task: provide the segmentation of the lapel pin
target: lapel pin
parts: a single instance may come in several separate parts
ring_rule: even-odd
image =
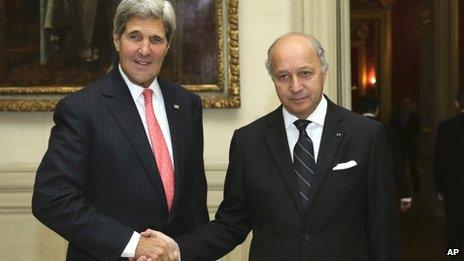
[[[178,104],[174,104],[173,107],[175,109],[180,109],[180,106]]]
[[[341,133],[337,133],[336,135],[337,137],[341,137],[342,136]]]

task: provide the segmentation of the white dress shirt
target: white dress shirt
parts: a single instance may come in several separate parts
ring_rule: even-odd
[[[312,140],[315,159],[316,164],[317,162],[319,150],[325,118],[327,111],[327,101],[323,95],[321,99],[314,112],[306,119],[312,122],[306,127],[306,131],[308,135]],[[282,109],[284,122],[286,131],[288,144],[291,156],[293,162],[293,149],[297,142],[299,135],[299,131],[293,123],[300,118],[290,113],[283,107]]]
[[[154,113],[164,137],[170,156],[173,168],[174,169],[173,153],[169,126],[165,108],[164,100],[162,94],[157,78],[147,87],[153,91],[152,100]],[[128,87],[136,106],[143,124],[147,137],[150,142],[150,146],[153,147],[149,133],[147,121],[145,113],[145,105],[144,98],[142,93],[145,88],[135,84],[130,81],[119,64],[118,68],[125,82]],[[140,234],[135,231],[120,257],[134,257],[136,248],[140,239]]]

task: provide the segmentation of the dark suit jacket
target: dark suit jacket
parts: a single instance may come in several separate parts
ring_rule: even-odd
[[[460,114],[450,119],[445,120],[439,123],[436,136],[435,156],[434,165],[434,170],[436,190],[442,193],[451,200],[456,200],[462,204],[464,193],[464,166],[463,162],[464,156],[464,113],[460,113]]]
[[[302,208],[287,141],[281,107],[245,127],[235,131],[231,144],[229,165],[225,182],[224,199],[219,208],[215,220],[191,234],[185,235],[177,239],[179,244],[183,261],[216,259],[225,254],[243,241],[251,229],[253,232],[249,260],[290,260],[294,261],[305,260],[346,260],[397,260],[397,223],[394,202],[391,160],[382,125],[335,105],[329,101],[317,163],[317,170],[312,183],[311,202],[306,212]],[[357,166],[342,170],[333,171],[335,165],[355,159]]]
[[[385,131],[388,144],[392,154],[393,160],[393,168],[394,176],[398,192],[400,198],[411,198],[412,196],[411,187],[407,176],[405,170],[404,161],[403,163],[401,152],[395,133],[394,129],[388,124],[384,124]],[[374,117],[366,116],[371,119],[378,120]]]
[[[206,202],[207,189],[203,161],[203,137],[201,101],[199,97],[186,91],[181,87],[158,78],[164,99],[172,140],[176,184],[173,209],[168,213],[163,187],[146,133],[134,102],[127,87],[118,70],[114,70],[102,79],[77,92],[62,99],[57,106],[54,116],[55,125],[52,129],[48,149],[37,172],[32,203],[33,214],[43,223],[69,241],[68,260],[118,260],[134,230],[139,232],[149,228],[161,231],[174,237],[189,231],[208,221]],[[174,108],[174,104],[179,105],[178,109]]]
[[[420,118],[418,114],[414,112],[410,112],[408,120],[406,124],[402,124],[401,119],[401,112],[397,112],[392,115],[390,124],[393,128],[400,147],[402,153],[406,156],[417,153],[417,141],[420,134]]]

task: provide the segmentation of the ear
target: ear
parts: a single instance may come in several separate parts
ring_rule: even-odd
[[[119,52],[120,48],[120,42],[121,44],[120,36],[119,36],[115,33],[113,33],[113,40],[114,46],[117,52]]]
[[[168,42],[165,52],[165,54],[166,56],[170,47],[170,44]]]

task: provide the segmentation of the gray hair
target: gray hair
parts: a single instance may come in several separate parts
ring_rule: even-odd
[[[265,62],[265,66],[269,74],[272,75],[272,68],[271,53],[274,48],[279,41],[283,38],[292,35],[296,35],[304,37],[308,39],[312,44],[315,49],[316,49],[318,57],[322,67],[322,70],[326,73],[329,67],[325,51],[322,46],[320,42],[315,38],[307,34],[298,32],[292,32],[282,36],[275,40],[269,48],[267,54],[267,58]]]
[[[123,35],[127,21],[134,17],[140,17],[144,18],[153,17],[158,19],[162,19],[166,32],[166,36],[170,44],[173,37],[176,27],[176,18],[175,13],[172,6],[170,2],[165,0],[122,0],[118,6],[116,12],[114,19],[114,28],[113,33],[119,36]]]

